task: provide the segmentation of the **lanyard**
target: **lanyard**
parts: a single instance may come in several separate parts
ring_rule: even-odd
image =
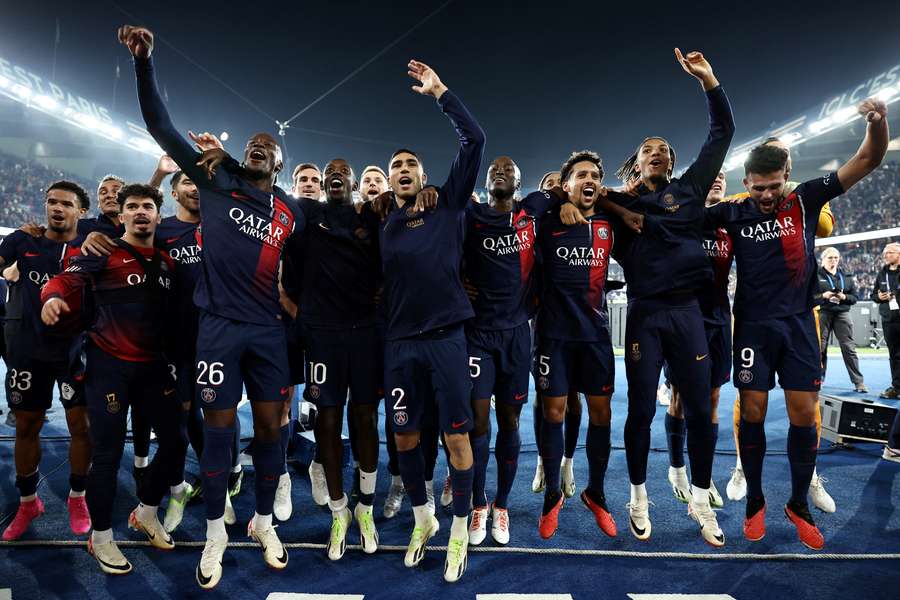
[[[839,270],[837,274],[839,277],[840,283],[840,287],[839,289],[843,291],[845,289],[843,273]],[[837,289],[831,276],[826,270],[825,272],[826,278],[827,278],[832,289]]]

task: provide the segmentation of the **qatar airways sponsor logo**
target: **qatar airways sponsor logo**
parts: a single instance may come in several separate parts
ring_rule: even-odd
[[[146,282],[147,276],[146,274],[130,273],[126,277],[127,284],[131,286],[139,285]],[[171,289],[171,279],[167,276],[160,275],[158,281],[159,285],[165,289]]]
[[[32,270],[27,273],[27,276],[30,281],[39,287],[42,286],[49,281],[52,275]]]
[[[572,248],[561,246],[556,249],[556,253],[557,257],[567,262],[569,266],[578,266],[599,267],[605,265],[607,258],[605,248],[598,248],[582,246],[577,246]]]
[[[169,254],[173,260],[181,264],[196,264],[201,262],[201,248],[195,244],[193,245],[173,248],[169,250]]]
[[[795,235],[797,232],[797,228],[791,216],[783,216],[773,220],[769,220],[745,226],[740,229],[740,233],[742,237],[759,242]]]
[[[244,234],[248,236],[261,241],[265,244],[278,247],[281,247],[289,234],[285,224],[265,219],[251,213],[246,212],[238,207],[232,207],[229,211],[229,217],[239,226],[239,230]]]
[[[482,242],[483,248],[499,256],[501,255],[514,254],[530,250],[533,245],[533,232],[529,229],[523,229],[512,233],[498,236],[486,237]]]
[[[705,239],[703,242],[703,246],[706,253],[709,258],[728,258],[731,253],[731,245],[728,240],[718,239]]]

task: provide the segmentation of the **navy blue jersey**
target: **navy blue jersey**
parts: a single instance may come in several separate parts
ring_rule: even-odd
[[[465,276],[478,291],[473,306],[475,316],[470,324],[480,329],[493,330],[512,329],[526,322],[533,316],[535,307],[535,287],[533,279],[535,260],[535,245],[539,222],[548,211],[559,204],[559,200],[549,192],[537,191],[530,194],[523,200],[515,203],[512,211],[508,213],[496,211],[487,204],[471,203],[466,207],[467,226],[465,246]]]
[[[623,266],[629,299],[643,298],[676,290],[698,290],[712,283],[712,271],[702,241],[706,197],[711,186],[720,171],[734,133],[735,126],[729,102],[722,88],[718,86],[706,93],[708,105],[710,128],[708,136],[696,160],[683,174],[655,191],[642,187],[638,198],[615,192],[609,192],[610,199],[632,210],[647,215],[646,224],[643,234],[622,236],[615,259]]]
[[[783,199],[772,214],[762,214],[752,198],[740,203],[720,203],[706,211],[710,225],[724,227],[733,240],[737,269],[737,288],[734,307],[735,316],[744,320],[753,321],[784,317],[810,311],[814,305],[814,296],[818,289],[816,260],[814,252],[816,228],[821,208],[828,201],[845,193],[835,171],[825,176],[802,183]]]
[[[124,224],[117,224],[101,212],[97,217],[88,217],[79,219],[77,223],[77,231],[79,235],[86,237],[89,233],[96,232],[102,233],[111,238],[121,237],[124,233]]]
[[[605,287],[610,257],[615,239],[612,220],[602,212],[587,218],[588,225],[565,226],[560,220],[558,210],[546,217],[538,235],[538,248],[543,279],[537,321],[537,335],[542,338],[576,341],[597,341],[608,339],[609,320],[605,296]]]
[[[55,297],[66,300],[86,288],[90,289],[96,306],[88,333],[94,343],[104,351],[122,360],[141,362],[163,359],[165,338],[170,331],[169,306],[176,286],[173,261],[166,253],[154,248],[134,248],[147,263],[142,266],[125,248],[117,247],[109,256],[77,255],[70,258],[65,270],[52,278],[42,290],[41,298],[43,302]],[[149,265],[155,253],[159,254],[157,281],[147,275],[153,272]]]
[[[290,242],[286,251],[285,270],[298,264],[300,272],[294,274],[293,279],[299,282],[299,317],[304,325],[315,328],[346,329],[375,326],[375,298],[381,279],[381,263],[378,240],[380,220],[368,203],[363,205],[359,214],[353,205],[337,205],[302,197],[299,202],[307,224],[304,236]]]
[[[734,249],[731,237],[725,228],[705,228],[703,234],[703,247],[709,259],[713,272],[713,284],[699,290],[697,296],[704,319],[707,323],[722,325],[731,323],[731,313],[728,292],[729,277],[734,255]]]
[[[240,177],[219,168],[212,180],[196,164],[199,154],[173,125],[157,89],[152,60],[134,59],[141,110],[148,131],[163,149],[199,188],[201,216],[200,238],[202,250],[201,273],[194,295],[195,304],[201,309],[232,320],[265,325],[281,323],[278,283],[278,273],[281,255],[288,236],[303,229],[304,221],[294,199],[276,186],[271,193],[261,191]]]
[[[460,147],[446,182],[440,189],[437,206],[433,211],[416,212],[411,201],[401,208],[395,203],[381,229],[381,246],[387,321],[386,338],[393,340],[417,335],[469,319],[474,313],[464,290],[460,275],[466,223],[465,215],[480,167],[485,143],[484,134],[477,122],[454,94],[447,90],[437,102],[452,122],[458,134]]]
[[[9,301],[7,305],[7,327],[13,327],[17,351],[26,351],[32,359],[51,361],[66,360],[72,336],[50,330],[44,326],[40,318],[42,305],[40,296],[42,287],[53,277],[62,271],[64,258],[69,250],[79,247],[83,239],[80,235],[69,243],[59,243],[44,237],[34,237],[18,229],[5,237],[0,245],[0,255],[7,266],[16,263],[20,274],[17,281],[9,284]]]
[[[186,352],[193,355],[197,332],[199,312],[194,303],[193,296],[197,283],[202,276],[201,253],[199,239],[199,223],[184,222],[173,216],[163,218],[157,229],[155,236],[155,246],[166,251],[174,262],[177,294],[173,301],[176,317],[177,327],[175,331],[177,335],[177,350]]]

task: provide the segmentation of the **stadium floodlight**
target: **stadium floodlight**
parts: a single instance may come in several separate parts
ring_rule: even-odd
[[[33,100],[35,104],[46,110],[50,111],[56,109],[58,105],[57,101],[51,97],[46,95],[37,95]]]
[[[808,128],[811,133],[816,134],[820,133],[829,127],[832,123],[832,118],[829,116],[814,122],[810,124]]]
[[[803,138],[803,135],[799,132],[793,131],[779,136],[779,140],[786,145],[789,146],[797,142]]]
[[[886,86],[888,87],[883,88],[876,93],[874,97],[885,102],[889,100],[894,97],[897,93],[897,89],[891,86]]]
[[[14,93],[24,100],[29,99],[32,95],[32,91],[28,87],[18,83],[14,84],[12,89]]]
[[[5,77],[1,75],[0,76],[0,88],[7,88],[10,84],[9,80]]]
[[[219,136],[221,141],[224,142],[228,140],[229,138],[229,134],[227,131],[223,131]]]
[[[859,115],[856,106],[849,106],[835,112],[831,117],[835,125],[848,123],[856,119]]]

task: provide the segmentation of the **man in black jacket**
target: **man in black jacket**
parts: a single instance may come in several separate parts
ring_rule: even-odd
[[[868,391],[864,383],[853,339],[852,324],[849,313],[850,307],[858,301],[858,294],[853,278],[838,268],[840,253],[833,247],[828,247],[821,253],[821,266],[818,272],[819,293],[816,297],[816,302],[819,307],[819,318],[823,373],[823,381],[827,364],[827,349],[832,333],[837,337],[848,374],[857,392],[864,393]]]
[[[900,268],[900,243],[890,243],[885,248],[883,252],[884,267],[878,275],[871,296],[871,300],[879,305],[879,309],[884,337],[888,346],[891,374],[891,386],[881,393],[881,398],[894,399],[900,398],[900,306],[897,299],[897,293],[900,288]],[[895,423],[895,430],[900,429],[900,424]]]

